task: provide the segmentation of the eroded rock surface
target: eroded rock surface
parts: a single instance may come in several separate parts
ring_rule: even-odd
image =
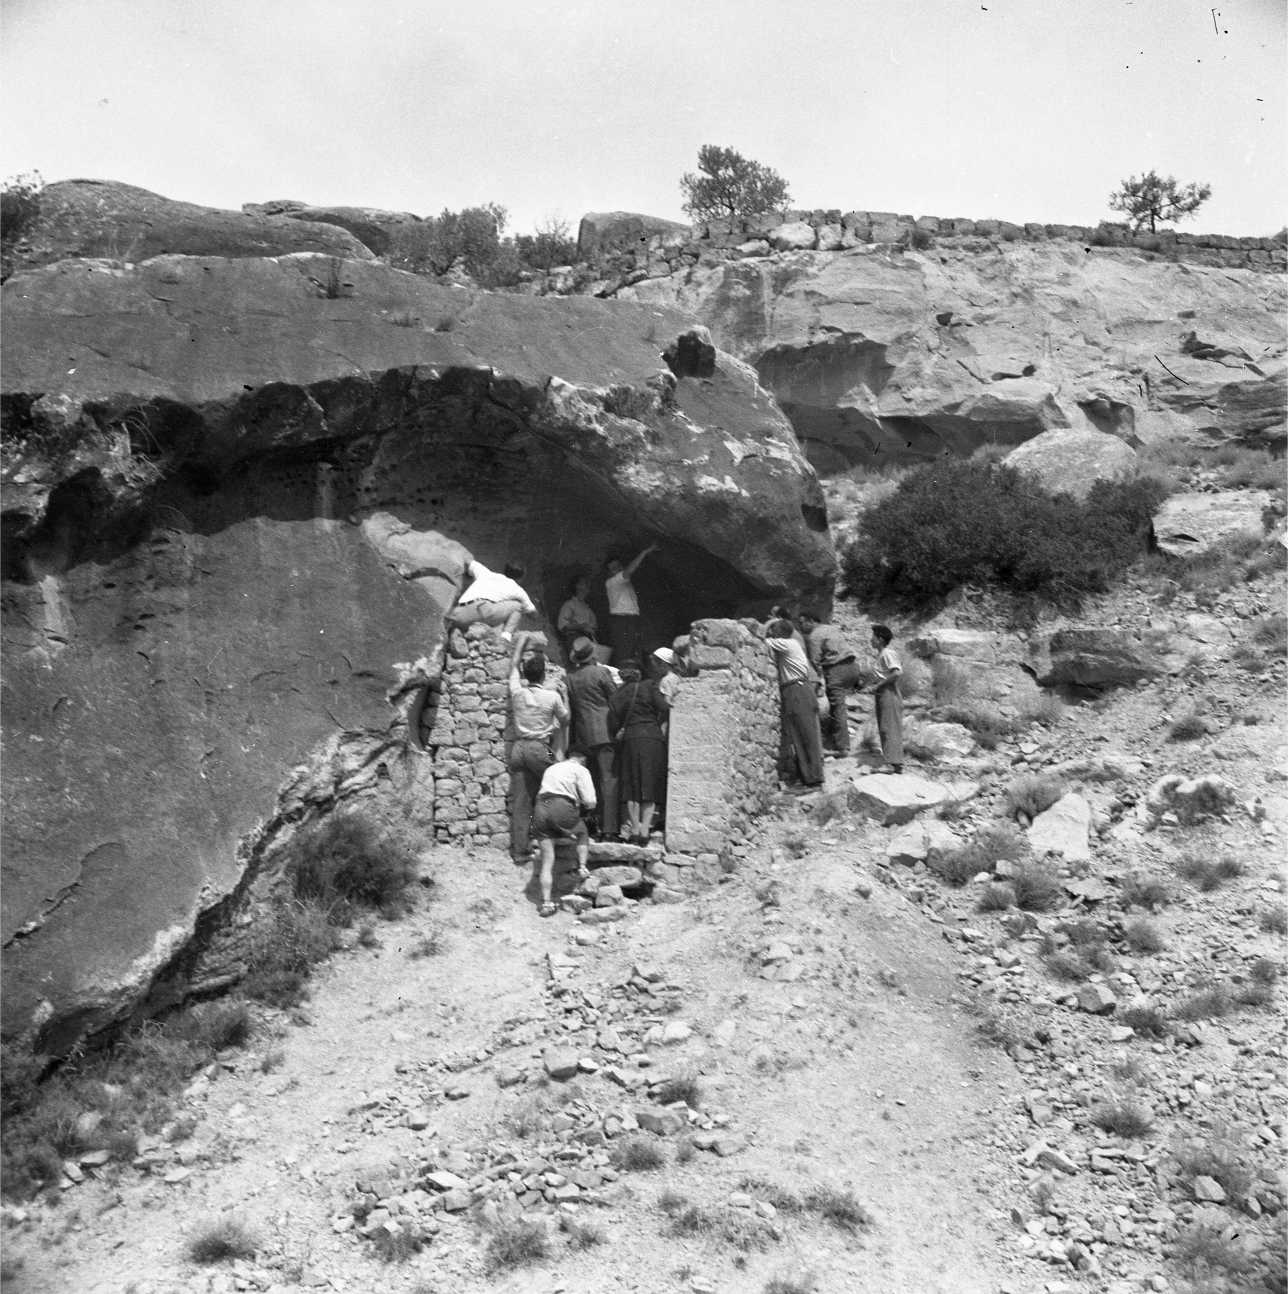
[[[927,253],[875,245],[832,251],[787,251],[770,254],[701,262],[684,271],[621,288],[618,296],[682,307],[710,327],[715,344],[751,362],[792,420],[812,460],[825,472],[857,464],[969,452],[983,444],[1013,445],[1053,429],[1096,430],[1131,441],[1178,434],[1270,444],[1285,440],[1285,347],[1281,321],[1288,298],[1281,278],[1252,271],[1153,261],[1131,256],[1097,257],[1070,243],[935,248]]]
[[[819,486],[781,413],[746,366],[718,352],[706,377],[675,377],[660,352],[692,324],[678,315],[626,303],[501,297],[436,286],[369,261],[345,260],[339,294],[326,291],[329,256],[299,255],[272,260],[165,256],[131,266],[67,261],[13,277],[5,287],[5,789],[5,1033],[44,1025],[42,1044],[55,1049],[131,1010],[151,976],[188,940],[199,920],[244,882],[263,824],[310,812],[356,790],[384,791],[426,816],[424,754],[409,750],[390,696],[405,683],[395,665],[425,656],[470,555],[497,569],[514,558],[548,620],[574,574],[657,537],[662,545],[637,576],[648,632],[665,642],[696,618],[796,590],[827,601],[835,569]]]

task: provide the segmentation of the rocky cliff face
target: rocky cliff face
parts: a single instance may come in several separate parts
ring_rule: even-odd
[[[134,1009],[151,978],[186,946],[200,920],[246,883],[270,824],[296,819],[359,788],[384,788],[428,820],[426,755],[406,743],[402,712],[387,699],[407,682],[399,666],[431,648],[470,554],[493,566],[523,560],[529,588],[552,615],[572,575],[657,536],[663,545],[637,579],[654,634],[671,635],[698,615],[726,613],[794,589],[826,599],[836,570],[819,486],[781,413],[747,366],[716,351],[675,312],[631,303],[503,297],[436,286],[372,262],[298,254],[277,259],[164,256],[141,262],[65,261],[13,277],[4,287],[5,522],[5,1034],[40,1031],[40,1045],[56,1050]]]
[[[1097,429],[1139,443],[1159,437],[1192,436],[1282,446],[1285,438],[1285,285],[1279,274],[1150,259],[1125,249],[1086,248],[1069,242],[948,244],[923,251],[874,244],[832,251],[771,252],[768,241],[754,241],[658,263],[670,271],[618,289],[616,296],[683,309],[708,325],[717,344],[750,363],[787,413],[812,461],[824,472],[859,464],[968,452],[985,443],[1012,445],[1054,428]]]

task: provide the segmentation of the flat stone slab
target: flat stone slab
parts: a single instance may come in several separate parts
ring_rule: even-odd
[[[1175,556],[1188,557],[1201,554],[1228,537],[1241,533],[1262,534],[1262,510],[1270,501],[1270,493],[1263,491],[1228,490],[1203,493],[1185,493],[1173,495],[1164,502],[1153,520],[1157,544],[1163,551]]]
[[[882,825],[899,825],[911,821],[917,814],[933,809],[954,798],[945,785],[907,774],[874,774],[855,781],[847,790],[847,803],[851,811],[878,821]]]

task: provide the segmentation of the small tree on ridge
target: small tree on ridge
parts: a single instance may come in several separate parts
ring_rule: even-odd
[[[695,221],[745,218],[786,207],[791,201],[786,181],[774,170],[744,157],[734,150],[713,145],[702,145],[698,155],[698,173],[685,173],[679,183],[684,197],[683,208]]]
[[[1174,222],[1192,215],[1211,196],[1211,186],[1205,183],[1192,183],[1182,186],[1171,176],[1164,178],[1152,170],[1139,177],[1132,176],[1122,182],[1122,187],[1109,196],[1110,209],[1123,212],[1128,216],[1134,231],[1140,231],[1148,223],[1149,232],[1156,232],[1156,221]]]

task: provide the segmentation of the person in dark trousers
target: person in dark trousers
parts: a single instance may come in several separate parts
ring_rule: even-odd
[[[618,775],[627,811],[627,823],[622,837],[641,844],[648,844],[656,805],[664,797],[667,768],[665,725],[670,707],[656,680],[641,678],[639,662],[624,663],[621,672],[624,681],[609,702],[609,729],[617,735]]]
[[[556,840],[573,840],[576,845],[579,878],[588,877],[589,839],[583,815],[596,807],[595,791],[586,766],[585,752],[574,748],[567,757],[552,764],[544,771],[535,803],[532,820],[532,832],[539,845],[539,866],[538,881],[541,895],[540,916],[554,916],[556,908],[553,898],[553,881]]]
[[[823,758],[816,689],[816,678],[791,622],[784,619],[777,619],[768,623],[766,643],[777,669],[780,692],[781,735],[780,762],[789,780],[793,771],[799,778],[800,784],[807,788],[821,787],[823,783]]]
[[[515,642],[509,674],[509,689],[513,737],[508,762],[510,777],[511,855],[515,864],[527,864],[530,852],[530,828],[533,804],[545,770],[562,757],[569,711],[560,692],[546,685],[545,655],[539,651],[520,662],[529,635],[520,632]]]
[[[862,688],[863,678],[855,650],[847,644],[837,626],[822,621],[818,614],[810,610],[801,610],[799,623],[806,640],[807,653],[812,666],[822,678],[829,707],[828,735],[831,749],[844,758],[850,753],[850,735],[847,710],[847,695]]]
[[[620,796],[615,764],[615,753],[609,723],[609,703],[618,686],[617,673],[594,659],[594,643],[586,636],[573,641],[570,653],[571,669],[567,681],[572,719],[572,745],[586,752],[586,761],[598,801],[598,835],[608,838],[615,837],[619,829]]]
[[[869,690],[874,694],[874,708],[883,757],[892,772],[899,775],[903,772],[902,700],[900,685],[902,670],[900,659],[892,647],[893,633],[886,625],[872,625],[871,647],[877,654],[872,674],[875,680]]]
[[[610,560],[607,565],[608,575],[605,582],[610,621],[610,633],[614,663],[619,665],[628,660],[638,662],[642,659],[642,648],[640,624],[640,606],[631,578],[644,560],[659,548],[657,544],[649,544],[627,565],[616,559]]]

